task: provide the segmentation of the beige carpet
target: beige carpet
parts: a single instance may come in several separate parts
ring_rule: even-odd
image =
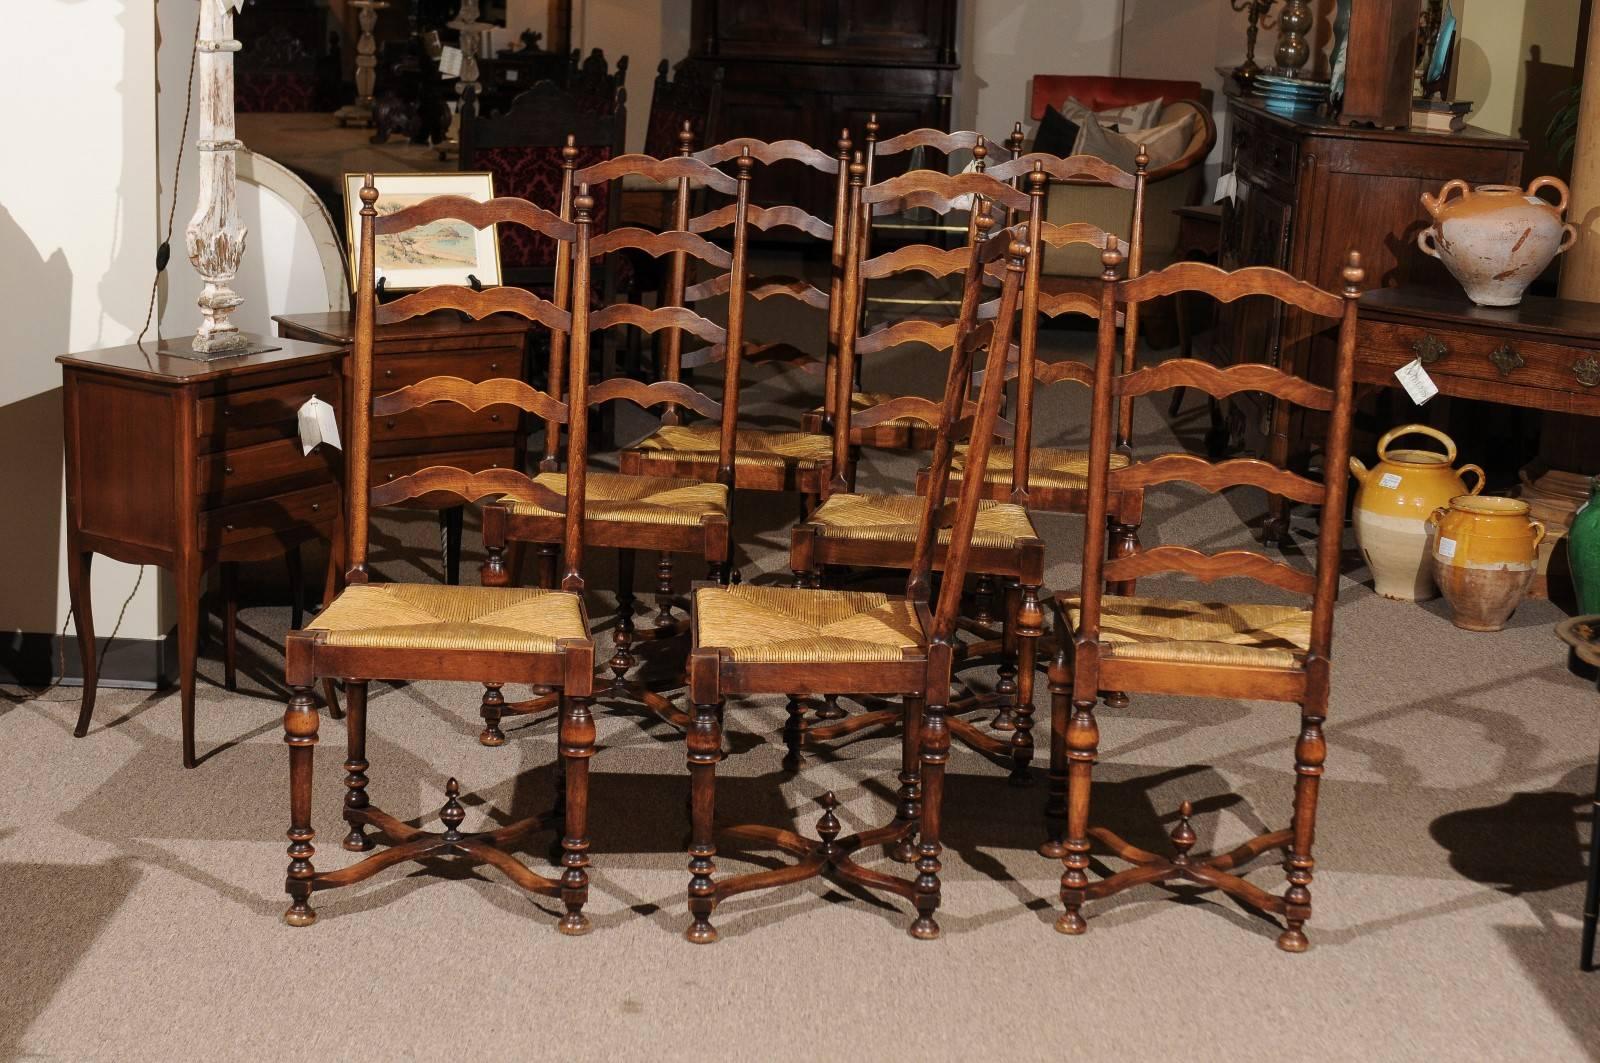
[[[1003,1059],[1583,1059],[1600,1053],[1600,976],[1577,973],[1578,916],[1600,703],[1592,684],[1568,672],[1549,603],[1528,602],[1502,634],[1470,634],[1451,627],[1443,607],[1378,600],[1352,551],[1342,588],[1309,954],[1278,953],[1273,924],[1215,896],[1147,887],[1090,908],[1090,934],[1073,940],[1053,932],[1059,865],[1036,856],[1044,788],[1012,789],[1000,769],[958,746],[948,788],[942,941],[910,941],[908,908],[817,883],[733,899],[717,913],[722,943],[701,949],[683,942],[687,784],[680,738],[623,712],[603,712],[593,782],[593,934],[559,937],[551,904],[526,897],[493,872],[410,865],[319,899],[320,923],[297,931],[280,923],[287,814],[279,641],[288,621],[274,565],[248,572],[241,692],[224,693],[216,660],[203,661],[198,708],[202,766],[180,768],[176,694],[103,690],[92,733],[74,741],[75,690],[9,691],[0,706],[0,1057],[34,1059]],[[1127,711],[1104,711],[1098,812],[1140,845],[1160,846],[1180,800],[1195,800],[1201,851],[1287,821],[1295,715],[1292,707],[1140,696]],[[371,708],[372,795],[393,812],[433,822],[448,775],[468,790],[469,825],[542,807],[552,786],[553,725],[515,726],[505,748],[478,747],[475,688],[431,683],[375,687]],[[781,699],[734,705],[718,797],[722,820],[815,823],[819,794],[836,791],[847,830],[886,819],[897,748],[880,738],[812,757],[797,778],[780,772]],[[1219,548],[1248,543],[1258,500],[1159,489],[1151,495],[1144,539]],[[745,578],[784,578],[793,499],[741,495]],[[399,579],[439,578],[433,523],[421,516],[382,521],[377,568]],[[314,810],[323,869],[351,860],[338,846],[343,732],[325,721]],[[1174,423],[1153,403],[1139,407],[1140,439],[1152,449],[1200,441],[1204,408],[1194,396]],[[1044,516],[1055,587],[1073,586],[1081,521]],[[1068,386],[1042,419],[1048,441],[1085,441],[1083,392]],[[875,461],[865,484],[907,484],[912,461]],[[882,365],[880,380],[931,376],[926,358]],[[1251,878],[1278,893],[1283,872],[1267,861]],[[782,387],[752,389],[766,413],[784,405]],[[1051,333],[1051,346],[1082,349],[1085,335]],[[594,585],[609,587],[610,560],[595,558]],[[476,523],[469,524],[469,573],[479,560]],[[722,873],[756,865],[722,855]]]

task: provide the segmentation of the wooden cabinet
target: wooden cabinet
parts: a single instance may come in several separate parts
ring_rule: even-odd
[[[766,140],[797,139],[831,153],[841,131],[848,128],[859,146],[867,118],[876,113],[884,138],[921,127],[948,129],[955,72],[956,0],[875,0],[871,3],[842,3],[837,0],[793,0],[785,4],[762,0],[694,0],[691,59],[718,67],[724,72],[719,106],[709,125],[714,140],[746,135]],[[832,181],[796,167],[778,167],[753,185],[752,198],[761,203],[794,202],[823,217],[832,216]]]
[[[1259,265],[1278,267],[1331,291],[1342,287],[1341,273],[1349,250],[1361,252],[1368,288],[1405,285],[1447,289],[1457,287],[1439,262],[1418,250],[1415,236],[1429,222],[1419,197],[1453,178],[1479,183],[1519,183],[1525,142],[1469,128],[1460,134],[1354,129],[1312,119],[1294,119],[1272,114],[1248,100],[1229,101],[1229,130],[1222,171],[1236,174],[1236,197],[1224,206],[1220,260],[1226,270]],[[1212,355],[1223,364],[1257,360],[1312,374],[1332,360],[1315,356],[1333,341],[1304,315],[1246,299],[1222,307]],[[1277,407],[1259,395],[1240,395],[1228,403],[1229,447],[1276,458],[1300,453],[1300,413]],[[1276,505],[1266,531],[1271,540],[1284,531],[1281,506]]]
[[[435,375],[451,375],[475,382],[496,377],[525,377],[528,322],[514,315],[495,315],[478,322],[447,311],[378,328],[373,365],[373,391],[376,396]],[[429,465],[444,464],[475,471],[493,467],[521,468],[526,448],[522,413],[516,406],[491,406],[479,411],[442,406],[417,409],[391,417],[373,418],[371,439],[375,482],[410,474]],[[276,316],[280,336],[329,344],[343,349],[346,364],[354,329],[354,314],[347,311]],[[447,582],[459,583],[462,506],[450,506],[439,510]]]
[[[195,766],[194,709],[202,578],[207,568],[223,565],[226,605],[232,617],[231,568],[234,562],[289,555],[296,574],[299,544],[319,536],[332,542],[329,589],[339,558],[342,454],[325,446],[303,454],[297,428],[299,407],[314,395],[341,409],[342,395],[337,348],[285,340],[277,350],[207,362],[162,353],[155,343],[62,357],[67,499],[67,544],[69,587],[83,665],[84,689],[76,735],[85,735],[92,718],[97,680],[94,622],[90,606],[89,575],[93,554],[166,568],[176,574],[178,653],[184,765]],[[234,685],[232,623],[227,637],[227,685]],[[292,578],[298,623],[300,583]]]

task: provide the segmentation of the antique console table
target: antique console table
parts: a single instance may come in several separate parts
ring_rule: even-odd
[[[290,555],[296,595],[299,544],[319,536],[331,542],[329,594],[338,569],[342,456],[324,446],[304,455],[298,436],[298,410],[313,394],[341,409],[342,387],[337,348],[284,340],[278,350],[206,362],[165,354],[153,343],[58,357],[63,370],[68,580],[85,681],[76,735],[82,738],[91,723],[98,677],[89,581],[92,556],[98,553],[130,564],[155,564],[176,573],[178,649],[184,766],[195,767],[194,706],[202,580],[206,569],[221,563],[228,619],[226,683],[233,687],[232,573],[235,562]]]
[[[475,321],[447,311],[378,328],[373,367],[375,389],[392,390],[432,376],[449,375],[475,382],[497,377],[526,376],[527,321],[507,313]],[[445,464],[475,471],[495,467],[521,468],[526,448],[521,411],[515,406],[491,406],[479,411],[441,403],[437,408],[416,409],[400,415],[374,419],[372,427],[372,474],[376,483],[407,475],[430,465]],[[333,345],[347,357],[354,331],[354,313],[344,311],[275,316],[280,335],[286,338]],[[453,503],[438,508],[447,583],[459,583],[463,508]]]
[[[1546,573],[1552,557],[1565,555],[1559,547],[1573,512],[1588,499],[1588,476],[1600,471],[1600,352],[1600,303],[1528,296],[1515,308],[1489,308],[1472,304],[1460,290],[1403,287],[1370,291],[1361,298],[1355,370],[1357,383],[1398,387],[1393,371],[1419,358],[1442,394],[1544,410],[1539,458],[1522,471],[1522,495],[1551,532],[1541,546],[1540,574],[1532,593],[1546,593]]]

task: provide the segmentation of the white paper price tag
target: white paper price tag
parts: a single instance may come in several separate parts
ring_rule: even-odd
[[[518,81],[520,72],[515,69],[508,68],[503,72],[504,80],[509,83]]]
[[[1402,477],[1398,474],[1394,473],[1385,473],[1379,480],[1379,487],[1387,489],[1398,489],[1402,481]]]
[[[314,395],[302,405],[298,412],[299,432],[304,454],[308,454],[319,445],[325,443],[335,448],[342,448],[333,407]]]
[[[450,46],[445,46],[441,49],[438,61],[441,77],[459,77],[461,73],[463,56],[462,52],[458,47]]]
[[[1219,203],[1225,200],[1236,200],[1237,177],[1235,172],[1231,171],[1219,178],[1213,199],[1213,203]]]
[[[1420,358],[1413,360],[1395,371],[1394,375],[1414,403],[1419,406],[1424,404],[1438,393],[1438,388],[1422,365]]]
[[[1437,552],[1442,558],[1450,559],[1455,556],[1457,545],[1456,541],[1450,538],[1440,537],[1437,542]]]

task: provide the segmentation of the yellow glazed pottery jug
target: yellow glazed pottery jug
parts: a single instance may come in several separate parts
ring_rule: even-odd
[[[1423,193],[1421,201],[1434,223],[1418,233],[1417,242],[1423,252],[1440,260],[1473,302],[1486,306],[1517,306],[1525,291],[1557,255],[1569,249],[1576,238],[1577,227],[1562,220],[1570,199],[1567,187],[1558,177],[1538,177],[1524,190],[1512,185],[1481,185],[1474,188],[1461,179],[1447,181],[1437,197]],[[1536,194],[1547,187],[1556,190],[1560,200],[1553,204]]]
[[[1381,437],[1377,446],[1378,462],[1370,471],[1352,456],[1348,467],[1359,482],[1353,509],[1353,523],[1358,543],[1373,575],[1376,593],[1400,601],[1432,598],[1437,592],[1428,557],[1430,535],[1427,522],[1434,510],[1448,504],[1453,497],[1482,492],[1484,472],[1475,464],[1452,469],[1458,449],[1446,434],[1425,425],[1414,424],[1397,427]],[[1428,436],[1445,445],[1445,453],[1408,449],[1389,449],[1394,439],[1413,434]],[[1470,470],[1478,480],[1469,492],[1462,477]]]
[[[1452,498],[1448,507],[1436,509],[1428,520],[1435,533],[1431,554],[1433,571],[1440,590],[1451,607],[1455,625],[1468,631],[1500,631],[1525,595],[1537,570],[1537,549],[1547,533],[1542,522],[1530,519],[1528,503],[1516,499],[1487,496],[1464,495]]]

